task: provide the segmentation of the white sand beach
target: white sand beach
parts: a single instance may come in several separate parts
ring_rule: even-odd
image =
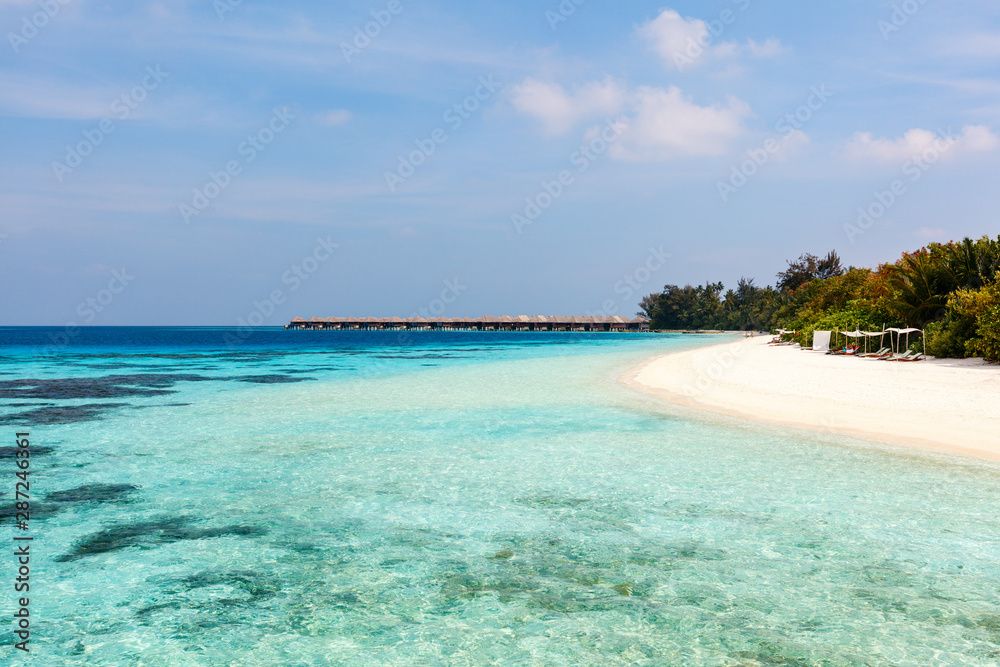
[[[1000,367],[977,360],[928,360],[916,362],[891,362],[806,351],[792,346],[769,346],[770,335],[661,356],[625,374],[622,383],[684,407],[829,433],[838,433],[885,443],[926,447],[1000,459]]]

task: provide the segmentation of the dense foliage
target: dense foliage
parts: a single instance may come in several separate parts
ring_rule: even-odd
[[[789,268],[777,275],[778,281],[777,286],[780,291],[794,290],[818,278],[824,279],[840,275],[844,273],[839,256],[832,250],[824,259],[810,254],[804,254],[795,262],[789,262]]]
[[[822,258],[805,253],[777,275],[777,287],[758,287],[752,279],[741,279],[736,288],[725,291],[722,282],[698,287],[667,285],[661,293],[648,295],[641,301],[641,313],[651,320],[651,328],[662,330],[692,329],[769,330],[780,328],[796,331],[795,339],[803,345],[811,345],[814,330],[855,330],[881,331],[886,327],[912,326],[925,330],[927,353],[941,357],[981,356],[993,362],[1000,362],[1000,239],[984,238],[944,244],[933,243],[913,253],[905,253],[896,263],[880,265],[877,269],[855,268],[844,269],[835,251]]]

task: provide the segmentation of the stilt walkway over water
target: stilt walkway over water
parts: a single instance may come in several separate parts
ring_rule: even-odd
[[[638,317],[631,319],[620,316],[589,316],[577,317],[555,316],[501,316],[496,317],[462,318],[425,318],[421,317],[401,318],[397,317],[383,318],[368,317],[358,318],[295,318],[284,328],[302,330],[440,330],[463,331],[567,331],[606,332],[649,331],[649,323],[646,318]]]

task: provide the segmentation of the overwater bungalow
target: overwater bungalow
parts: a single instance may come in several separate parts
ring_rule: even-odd
[[[404,330],[495,331],[541,331],[634,332],[649,331],[649,321],[643,317],[628,318],[621,316],[527,316],[523,315],[473,318],[446,318],[442,317],[426,318],[417,316],[408,318],[394,317],[383,318],[361,317],[293,318],[284,328],[299,330]]]

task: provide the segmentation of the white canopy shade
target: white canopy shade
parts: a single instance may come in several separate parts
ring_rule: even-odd
[[[830,348],[830,341],[832,332],[827,330],[828,331],[813,331],[813,351],[828,351]]]
[[[889,328],[887,331],[896,333],[896,347],[897,355],[902,346],[902,335],[906,334],[906,342],[908,347],[910,333],[922,332],[921,329],[910,327],[905,328]],[[926,356],[926,336],[923,337],[924,356]]]

